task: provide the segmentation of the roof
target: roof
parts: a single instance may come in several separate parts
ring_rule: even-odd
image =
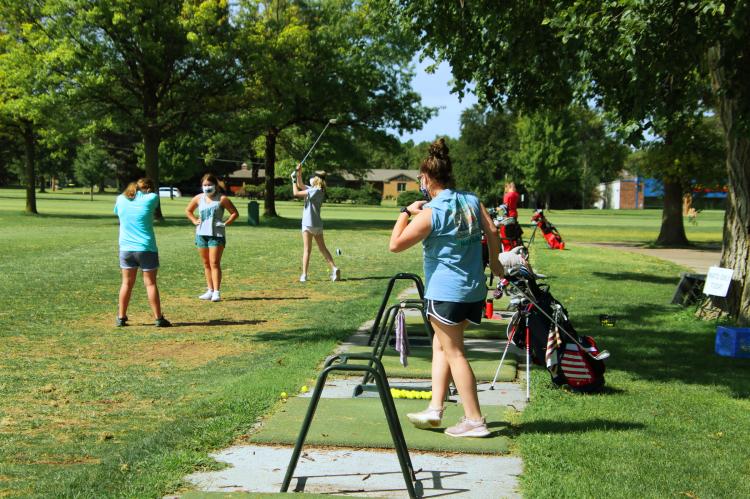
[[[404,176],[416,182],[419,174],[419,170],[399,169],[369,169],[362,175],[354,175],[350,173],[345,173],[341,176],[346,180],[351,181],[363,179],[366,181],[375,182],[387,182],[401,176]]]
[[[371,169],[361,174],[354,174],[345,172],[340,175],[344,180],[349,181],[365,180],[371,182],[387,182],[402,176],[404,176],[416,182],[419,174],[419,170],[397,169]],[[230,173],[228,178],[242,180],[252,178],[252,171],[248,168],[242,168]],[[265,169],[259,167],[258,172],[258,178],[265,178]]]

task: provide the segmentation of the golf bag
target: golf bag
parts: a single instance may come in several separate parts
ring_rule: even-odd
[[[494,222],[498,230],[501,242],[501,251],[506,252],[518,246],[523,246],[523,238],[522,240],[523,231],[516,218],[508,216],[508,209],[506,205],[501,205],[496,213],[498,215],[494,218]]]
[[[579,392],[597,392],[603,390],[605,367],[604,362],[595,358],[601,354],[593,338],[586,336],[580,337],[569,319],[567,311],[550,293],[548,285],[536,283],[536,277],[524,267],[504,280],[500,283],[511,298],[511,306],[515,307],[516,311],[507,328],[508,340],[521,349],[526,349],[527,327],[528,331],[530,355],[533,363],[547,367],[553,383],[558,386],[568,385],[571,390]]]
[[[550,249],[557,249],[564,250],[565,245],[559,232],[554,225],[551,224],[545,217],[542,209],[537,209],[531,219],[541,231]]]

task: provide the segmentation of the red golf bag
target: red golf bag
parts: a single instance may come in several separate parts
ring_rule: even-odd
[[[550,249],[557,249],[564,250],[565,245],[559,232],[554,225],[551,224],[545,217],[542,209],[538,209],[534,214],[531,219],[541,231]]]

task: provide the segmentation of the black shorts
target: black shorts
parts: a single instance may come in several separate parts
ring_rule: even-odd
[[[484,300],[471,303],[440,301],[426,299],[426,314],[433,317],[440,322],[447,325],[460,325],[465,319],[474,324],[480,324],[485,311],[485,304]]]

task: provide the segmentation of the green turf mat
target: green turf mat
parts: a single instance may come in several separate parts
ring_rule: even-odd
[[[311,493],[298,494],[290,492],[288,493],[264,493],[242,492],[214,492],[190,491],[180,494],[180,499],[276,499],[282,497],[302,497],[305,499],[326,499],[347,498],[352,496],[333,495],[327,494],[309,494]]]
[[[305,443],[311,445],[344,446],[358,448],[394,448],[380,398],[361,398],[357,399],[321,399]],[[395,403],[408,448],[412,450],[490,454],[508,453],[509,440],[506,420],[507,408],[499,406],[482,406],[486,418],[492,436],[482,439],[454,438],[444,435],[443,428],[431,430],[418,430],[408,423],[406,413],[419,411],[425,408],[427,401],[396,399]],[[251,435],[251,443],[295,444],[310,401],[310,398],[294,398],[287,401],[282,409],[265,422],[258,433]],[[456,404],[447,404],[443,424],[447,426],[455,423],[463,413],[463,407]]]
[[[504,339],[506,335],[507,322],[498,320],[489,320],[483,319],[482,323],[478,325],[471,324],[465,331],[465,338],[490,339]],[[406,323],[408,335],[418,337],[425,336],[423,321],[420,316],[406,316]]]
[[[431,360],[432,352],[430,347],[414,347],[410,349],[410,354],[408,358],[408,367],[402,366],[399,360],[399,354],[389,347],[383,356],[382,361],[388,377],[416,378],[429,379],[431,375]],[[474,351],[469,348],[466,353],[476,377],[479,382],[492,380],[499,363],[501,353]],[[515,356],[509,353],[504,362],[498,378],[499,381],[512,381],[516,378],[517,362]],[[355,346],[348,350],[353,353],[372,353],[372,347]]]

